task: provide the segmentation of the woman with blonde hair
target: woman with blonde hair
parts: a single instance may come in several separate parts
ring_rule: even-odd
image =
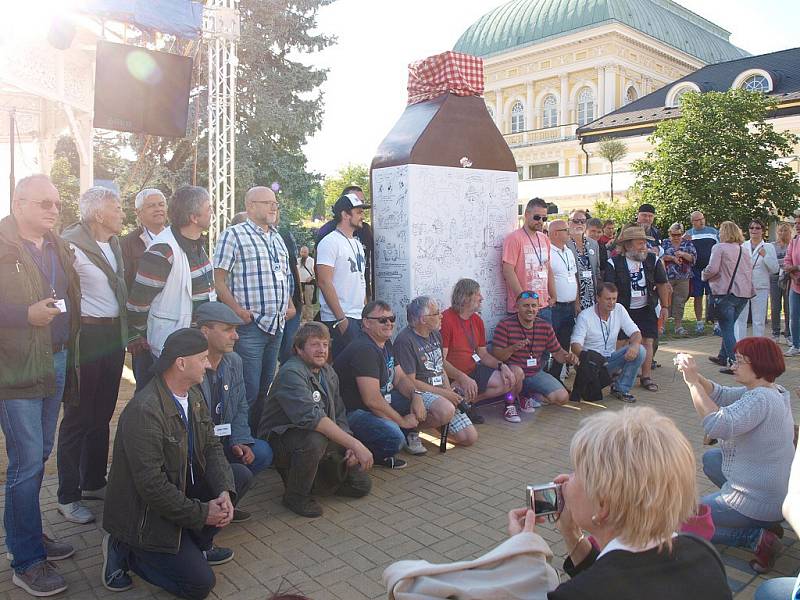
[[[791,224],[787,222],[780,222],[776,228],[776,241],[772,242],[780,268],[780,272],[770,276],[770,306],[773,341],[780,342],[781,330],[781,312],[783,308],[784,318],[783,336],[790,345],[789,308],[788,300],[789,296],[789,287],[787,278],[783,270],[785,256],[793,236],[793,229]]]
[[[720,242],[713,247],[708,265],[702,272],[702,280],[709,282],[712,294],[710,306],[719,322],[722,336],[722,341],[718,357],[710,356],[709,360],[723,367],[721,373],[732,374],[731,366],[734,360],[734,347],[736,343],[734,328],[737,319],[749,300],[755,295],[752,280],[752,262],[749,252],[744,252],[742,246],[744,239],[741,229],[733,221],[725,221],[720,226],[719,232]]]

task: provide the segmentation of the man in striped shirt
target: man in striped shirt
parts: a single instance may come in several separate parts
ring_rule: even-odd
[[[534,394],[540,394],[550,404],[565,404],[569,398],[569,394],[560,381],[548,373],[543,368],[545,351],[550,352],[555,360],[563,364],[578,365],[578,359],[572,352],[568,352],[561,347],[551,325],[537,316],[540,305],[539,293],[531,291],[524,291],[518,295],[516,302],[517,312],[500,321],[494,331],[492,354],[499,360],[509,365],[521,367],[525,375],[520,401],[522,411],[531,413],[542,404],[534,399]]]
[[[291,319],[296,313],[291,297],[290,282],[291,275],[288,249],[276,228],[279,205],[271,188],[258,186],[250,189],[245,196],[246,221],[228,228],[219,239],[214,254],[214,277],[220,300],[229,306],[246,323],[238,328],[239,339],[234,349],[242,358],[246,395],[252,422],[258,423],[259,417],[254,408],[258,399],[265,397],[275,374],[280,347],[287,319]]]
[[[203,233],[207,231],[211,220],[210,198],[204,187],[184,186],[177,190],[169,203],[168,214],[171,225],[156,236],[142,257],[127,302],[130,336],[128,349],[132,354],[149,349],[155,357],[159,357],[166,339],[174,330],[191,326],[193,312],[200,304],[216,299],[211,262],[206,252]]]

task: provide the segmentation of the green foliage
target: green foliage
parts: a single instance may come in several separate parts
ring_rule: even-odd
[[[625,143],[619,140],[613,139],[602,139],[599,144],[598,155],[611,163],[613,170],[613,163],[623,158],[627,155],[628,149]]]
[[[626,202],[606,202],[600,201],[596,202],[591,212],[591,216],[603,220],[612,219],[615,223],[618,230],[622,224],[634,222],[636,219],[639,202],[635,200],[629,200]]]
[[[357,185],[362,188],[367,198],[370,198],[370,176],[369,169],[366,165],[356,164],[350,164],[340,169],[335,177],[326,177],[323,184],[324,196],[324,213],[319,216],[326,220],[330,218],[330,210],[335,202],[341,195],[343,189],[350,185]]]
[[[63,155],[60,156],[56,155],[51,169],[50,176],[52,181],[58,192],[63,205],[60,220],[61,229],[62,228],[78,220],[78,202],[80,186],[78,176],[74,173],[68,157]]]
[[[777,101],[759,93],[732,90],[727,92],[689,93],[681,97],[681,118],[661,121],[650,139],[654,147],[643,160],[636,161],[633,166],[638,176],[635,188],[643,202],[649,202],[656,207],[658,224],[664,227],[675,221],[686,222],[692,210],[702,210],[710,224],[716,225],[725,220],[732,220],[743,226],[752,218],[769,219],[780,214],[790,214],[796,206],[800,190],[800,184],[789,166],[778,162],[779,158],[791,155],[799,137],[792,134],[776,132],[773,126],[765,121],[774,110]]]

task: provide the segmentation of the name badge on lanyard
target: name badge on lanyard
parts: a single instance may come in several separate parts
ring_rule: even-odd
[[[384,396],[385,401],[389,404],[391,404],[391,393],[385,393]]]
[[[430,381],[431,385],[435,386],[439,386],[443,385],[443,378],[440,374],[439,376],[435,376],[430,378]]]
[[[481,359],[479,355],[477,353],[473,353],[472,356],[472,360],[476,363],[480,363]]]
[[[582,271],[581,272],[581,278],[584,279],[592,279],[593,274],[591,270],[584,270]]]
[[[531,357],[527,359],[526,364],[527,367],[533,367],[537,366],[537,359],[533,357]]]
[[[225,424],[214,425],[214,435],[217,437],[223,437],[230,436],[232,431],[230,422]]]

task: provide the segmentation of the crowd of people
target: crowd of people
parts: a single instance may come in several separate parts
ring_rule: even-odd
[[[428,296],[415,297],[406,305],[407,326],[395,333],[396,316],[388,299],[372,298],[373,237],[363,212],[370,207],[358,186],[347,187],[333,206],[333,219],[319,230],[314,256],[279,224],[280,205],[272,189],[256,186],[245,194],[245,208],[221,234],[210,256],[206,249],[212,209],[206,189],[184,185],[168,201],[159,189],[143,189],[135,198],[138,227],[123,236],[123,209],[116,192],[93,187],[79,197],[80,221],[56,234],[62,200],[47,176],[35,175],[16,184],[11,215],[0,222],[0,351],[5,359],[0,375],[0,419],[9,460],[4,521],[14,583],[34,596],[49,596],[67,589],[52,561],[71,557],[74,548],[43,533],[38,495],[63,401],[57,448],[58,512],[70,523],[94,522],[90,501],[103,501],[102,584],[113,592],[133,587],[132,574],[183,598],[205,598],[216,584],[212,567],[233,560],[233,550],[215,545],[214,537],[223,527],[252,517],[239,506],[258,473],[273,465],[284,485],[283,504],[298,515],[314,519],[324,514],[320,496],[364,497],[371,492],[370,468],[402,469],[407,463],[400,453],[425,454],[420,432],[439,428],[444,440],[466,447],[478,442],[481,404],[499,403],[505,420],[513,424],[546,405],[601,398],[604,386],[622,403],[636,403],[635,386],[655,393],[658,340],[672,315],[676,335],[684,335],[683,306],[693,296],[698,331],[713,321],[723,335],[719,356],[712,357],[741,387],[720,386],[700,376],[693,358],[682,354],[677,362],[708,437],[720,443],[703,457],[704,470],[721,491],[701,499],[716,524],[715,542],[752,548],[754,570],[769,572],[781,547],[781,505],[787,493],[793,450],[789,393],[774,381],[784,370],[784,356],[800,355],[800,242],[781,224],[777,243],[764,242],[765,225],[754,219],[746,243],[737,225],[727,221],[713,230],[699,211],[691,214],[692,229],[675,223],[661,241],[652,205],[641,205],[636,222],[617,227],[578,210],[548,223],[547,203],[537,198],[527,203],[523,225],[506,238],[501,256],[509,310],[489,338],[481,313],[480,283],[464,277],[453,286],[449,308]],[[697,510],[692,449],[671,421],[646,408],[613,413],[587,422],[571,442],[576,474],[557,477],[568,502],[558,525],[571,548],[567,570],[575,579],[552,592],[554,598],[576,597],[624,569],[634,590],[636,572],[659,565],[664,547],[678,554],[686,568],[714,573],[719,559],[711,546],[670,535]],[[126,351],[130,353],[137,391],[121,413],[108,470],[109,424],[115,410]],[[533,533],[535,517],[523,511],[512,513],[509,531]],[[652,457],[637,450],[642,465],[627,464],[638,435],[652,436]],[[770,297],[774,338],[791,335],[791,346],[785,353],[764,333]],[[641,563],[614,555],[618,564],[600,560],[613,549],[640,554]],[[723,597],[720,577],[708,575],[709,597]],[[660,505],[660,489],[673,491],[675,506]],[[748,314],[752,314],[753,337],[746,337]],[[564,383],[572,369],[576,372],[570,391]],[[609,504],[626,509],[611,515]]]

